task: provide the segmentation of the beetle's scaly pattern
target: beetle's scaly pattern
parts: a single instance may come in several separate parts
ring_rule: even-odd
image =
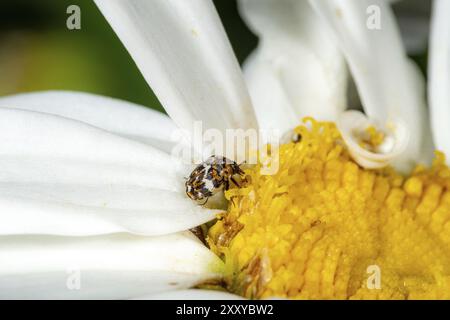
[[[187,196],[191,199],[197,201],[208,199],[222,189],[228,190],[230,181],[239,186],[237,182],[233,177],[234,175],[245,176],[244,172],[237,163],[225,157],[213,155],[194,169],[185,183]]]

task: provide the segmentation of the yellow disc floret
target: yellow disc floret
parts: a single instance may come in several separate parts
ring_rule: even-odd
[[[383,131],[377,130],[374,126],[370,126],[366,128],[366,129],[363,133],[359,135],[360,141],[360,146],[370,151],[375,151],[382,145],[385,140],[385,135]]]
[[[212,250],[224,259],[226,267],[224,278],[226,289],[249,298],[263,298],[274,297],[304,299],[407,299],[450,298],[450,171],[444,163],[444,156],[439,153],[431,169],[419,167],[406,179],[391,169],[372,171],[361,168],[350,157],[334,124],[307,119],[308,125],[297,127],[296,131],[301,137],[300,142],[281,145],[279,151],[280,162],[278,172],[273,175],[262,175],[259,164],[245,171],[249,182],[243,187],[228,190],[225,195],[230,201],[228,211],[209,229],[208,242]]]

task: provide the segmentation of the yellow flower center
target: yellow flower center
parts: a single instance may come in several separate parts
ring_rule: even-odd
[[[393,299],[450,298],[450,169],[445,165],[444,156],[438,153],[432,168],[417,167],[409,177],[405,178],[390,169],[372,171],[361,168],[350,157],[334,124],[307,119],[309,126],[301,126],[295,129],[301,137],[300,141],[281,145],[279,150],[280,164],[278,172],[273,175],[261,175],[259,165],[246,170],[249,182],[245,187],[229,189],[224,195],[230,200],[228,211],[209,229],[208,242],[212,250],[223,258],[226,267],[224,277],[226,289],[249,298],[276,297],[302,299]]]

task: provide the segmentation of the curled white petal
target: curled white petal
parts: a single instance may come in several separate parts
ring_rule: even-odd
[[[186,289],[210,278],[217,277],[223,263],[212,252],[190,236],[182,234],[178,234],[156,237],[144,237],[127,234],[116,234],[107,236],[85,237],[35,236],[0,236],[0,299],[122,299],[179,289]]]
[[[369,169],[376,169],[384,167],[389,164],[405,151],[409,138],[409,132],[401,121],[396,121],[392,123],[387,123],[382,126],[370,120],[361,112],[353,110],[349,110],[340,115],[337,122],[337,125],[348,148],[354,159],[362,166]],[[364,148],[360,144],[360,138],[370,126],[385,130],[386,136],[382,144],[377,148],[377,152],[372,152]]]
[[[44,91],[42,92],[35,92],[12,95],[0,98],[0,107],[15,108],[52,114],[84,122],[116,134],[157,147],[166,151],[170,151],[174,144],[170,137],[177,128],[173,122],[169,117],[157,111],[122,100],[87,93],[66,91]]]
[[[365,113],[373,120],[384,125],[399,119],[405,124],[410,136],[407,148],[394,163],[397,168],[405,169],[415,162],[421,160],[423,156],[423,147],[430,144],[427,123],[427,116],[424,104],[424,85],[422,77],[408,59],[402,44],[400,35],[388,2],[381,0],[311,0],[310,2],[329,25],[335,35],[349,65],[360,95]]]
[[[428,68],[429,72],[429,86],[428,90],[430,107],[432,128],[434,140],[437,148],[450,155],[450,133],[448,126],[450,119],[450,1],[444,0],[434,0],[430,41],[429,64]]]
[[[238,64],[212,1],[198,0],[150,0],[96,0],[95,2],[131,55],[145,78],[160,100],[170,117],[182,128],[192,130],[193,122],[202,119],[206,128],[215,128],[224,131],[228,128],[256,128],[256,122],[248,93]]]
[[[336,120],[337,115],[346,108],[347,71],[343,57],[334,41],[330,36],[325,24],[321,21],[306,0],[240,0],[240,11],[247,23],[260,38],[259,47],[247,60],[244,66],[245,75],[249,89],[261,127],[273,127],[286,131],[299,123],[300,119],[306,116],[311,116],[323,120]]]
[[[0,234],[28,234],[91,235],[126,231],[139,234],[154,235],[170,233],[188,229],[213,219],[218,211],[205,209],[196,204],[184,194],[184,167],[179,160],[151,146],[116,135],[81,122],[53,115],[17,109],[0,108],[0,135],[2,139],[0,146],[0,216]]]
[[[194,289],[188,289],[182,290],[170,291],[159,293],[152,295],[148,295],[135,298],[133,299],[140,300],[244,300],[241,296],[221,291],[214,290]]]

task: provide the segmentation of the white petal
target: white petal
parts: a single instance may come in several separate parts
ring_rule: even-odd
[[[184,166],[176,159],[163,152],[144,144],[127,139],[74,120],[47,114],[16,109],[0,108],[0,134],[2,140],[0,150],[0,234],[27,234],[90,235],[125,231],[149,235],[170,233],[188,229],[213,219],[217,211],[205,209],[193,203],[184,193]]]
[[[243,297],[229,293],[221,291],[214,290],[194,289],[188,289],[186,290],[180,290],[164,292],[152,295],[146,295],[134,299],[138,300],[243,300]]]
[[[174,144],[171,140],[173,133],[177,128],[173,122],[169,117],[157,111],[122,100],[87,93],[64,91],[44,91],[13,95],[0,98],[0,107],[16,108],[58,115],[68,118],[81,121],[134,140],[143,142],[157,147],[166,151],[170,151]]]
[[[348,62],[359,92],[366,114],[375,121],[383,124],[396,122],[400,118],[410,132],[410,138],[407,148],[394,164],[399,168],[404,169],[422,158],[422,146],[431,143],[423,138],[429,136],[426,128],[427,122],[427,116],[424,104],[424,98],[423,81],[408,59],[402,44],[398,29],[388,2],[381,0],[318,0],[310,2],[328,23],[335,34]]]
[[[204,120],[204,128],[215,128],[223,131],[228,128],[256,128],[256,122],[248,93],[246,89],[240,69],[212,1],[198,0],[126,0],[95,0],[98,6],[133,58],[145,78],[156,94],[169,115],[182,128],[192,131],[193,121]]]
[[[86,237],[24,236],[5,236],[0,238],[0,299],[123,299],[171,290],[186,289],[212,277],[216,277],[223,266],[219,258],[191,236],[176,234],[158,237],[144,237],[127,234],[115,234],[106,236]]]
[[[435,144],[438,149],[444,151],[447,155],[450,154],[450,132],[448,128],[450,119],[450,1],[446,0],[434,0],[433,13],[430,39],[429,66],[429,92],[428,90],[431,115],[432,130]]]
[[[259,50],[247,59],[245,65],[245,75],[246,79],[255,109],[259,127],[264,130],[277,129],[283,133],[295,127],[301,120],[300,115],[297,114],[277,74],[276,69],[271,61],[260,61],[257,56]]]
[[[248,59],[244,67],[247,82],[261,127],[274,126],[286,130],[298,124],[303,117],[310,116],[323,120],[336,120],[337,115],[346,108],[346,101],[347,73],[343,57],[333,40],[329,35],[327,26],[318,18],[307,0],[240,0],[240,11],[247,23],[260,38],[259,47]]]

